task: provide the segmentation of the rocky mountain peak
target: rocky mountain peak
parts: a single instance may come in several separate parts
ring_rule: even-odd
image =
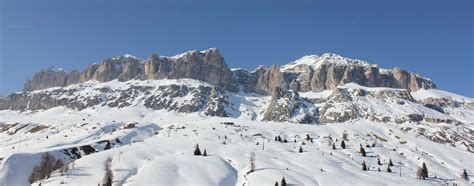
[[[92,64],[82,71],[74,70],[70,72],[58,71],[48,69],[35,74],[32,79],[25,83],[25,91],[29,91],[54,87],[61,87],[93,80],[104,82],[116,79],[123,81],[134,79],[174,79],[187,78],[200,80],[231,91],[238,91],[237,87],[243,87],[244,91],[267,95],[271,94],[274,88],[279,87],[289,90],[306,92],[311,91],[316,92],[333,89],[340,85],[353,82],[367,87],[382,87],[401,88],[413,91],[423,88],[427,89],[437,87],[431,80],[399,68],[389,69],[379,69],[377,65],[373,65],[361,60],[348,58],[332,53],[325,53],[320,56],[316,55],[305,56],[285,65],[260,66],[252,72],[241,70],[231,71],[217,48],[210,48],[202,51],[196,50],[190,51],[170,57],[151,54],[145,61],[128,54],[105,59],[99,64]]]

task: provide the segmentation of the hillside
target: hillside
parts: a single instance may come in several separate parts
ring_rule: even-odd
[[[32,166],[38,162],[41,153],[49,152],[69,162],[70,170],[67,174],[62,176],[55,174],[43,182],[47,185],[74,184],[83,184],[94,185],[101,182],[105,173],[104,164],[106,158],[111,157],[115,183],[122,185],[160,184],[165,185],[224,185],[273,184],[284,176],[288,183],[310,185],[345,184],[380,185],[410,184],[423,185],[439,185],[445,183],[462,183],[458,178],[462,169],[473,167],[472,153],[447,145],[436,143],[420,135],[413,135],[402,130],[395,124],[374,122],[365,120],[334,124],[320,125],[298,125],[287,123],[262,122],[216,117],[204,117],[197,114],[184,114],[140,108],[113,108],[87,109],[75,111],[59,107],[47,111],[22,113],[15,111],[4,111],[0,112],[4,128],[0,134],[2,147],[0,153],[3,158],[0,181],[5,185],[24,184]],[[80,158],[67,156],[63,150],[86,145],[92,146],[98,151]],[[425,161],[431,174],[429,180],[417,180],[415,171]],[[256,171],[248,175],[249,155],[253,151],[256,155]],[[201,149],[207,151],[208,157],[191,155],[197,142]],[[385,172],[389,158],[393,160],[392,173]],[[104,150],[104,139],[113,143],[111,150]],[[360,144],[366,148],[367,158],[358,153]],[[274,138],[278,135],[287,139],[288,143],[275,142]],[[361,171],[361,164],[364,160],[369,167],[369,171]],[[340,142],[345,137],[346,149],[341,149]],[[124,126],[130,123],[136,123],[134,128],[128,129]],[[234,125],[225,125],[220,122],[234,122]],[[307,135],[313,138],[313,142],[304,139]],[[398,176],[401,162],[402,177]],[[383,165],[376,165],[379,157]],[[336,145],[335,151],[331,147],[331,142]],[[297,152],[300,145],[304,152]],[[382,172],[376,172],[380,166]],[[11,126],[7,131],[4,126]],[[117,138],[122,143],[115,143]],[[20,123],[15,126],[9,124]]]

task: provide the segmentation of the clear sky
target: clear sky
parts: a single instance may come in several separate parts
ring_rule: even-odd
[[[346,57],[362,59],[389,68],[397,66],[433,79],[439,88],[474,98],[473,21],[473,0],[438,1],[428,0],[415,1],[411,0],[384,1],[336,0],[325,1],[319,0],[239,0],[176,0],[136,1],[114,0],[58,0],[50,1],[0,0],[0,94],[4,95],[22,89],[25,80],[41,69],[53,66],[69,70],[76,68],[84,69],[87,64],[99,62],[104,58],[127,53],[146,59],[152,52],[162,55],[172,55],[194,49],[219,48],[229,66],[253,69],[259,65],[285,64],[307,54],[337,53]]]

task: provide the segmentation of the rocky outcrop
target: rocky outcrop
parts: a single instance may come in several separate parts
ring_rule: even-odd
[[[251,73],[249,83],[245,86],[247,86],[246,90],[249,92],[255,92],[259,94],[270,94],[276,88],[285,88],[286,86],[284,81],[283,76],[278,65],[273,65],[269,68],[265,68],[264,66],[261,66]]]
[[[364,61],[351,59],[334,54],[324,54],[320,56],[306,56],[296,61],[283,66],[273,65],[268,68],[261,66],[252,72],[241,69],[231,71],[225,62],[218,49],[212,48],[202,51],[191,51],[172,57],[160,56],[154,53],[144,61],[129,55],[120,56],[106,59],[99,64],[91,64],[83,71],[74,70],[68,73],[61,70],[46,69],[36,74],[25,83],[24,91],[38,90],[53,87],[61,87],[93,80],[104,82],[116,79],[123,81],[134,79],[174,79],[187,78],[200,80],[230,91],[238,91],[238,87],[242,87],[244,91],[266,95],[270,95],[275,88],[279,87],[298,92],[332,90],[341,85],[348,83],[355,83],[369,87],[386,87],[406,89],[410,91],[415,91],[421,88],[429,89],[437,87],[431,80],[399,68],[389,69],[379,69],[377,65],[371,65]]]
[[[70,85],[74,84],[81,83],[81,72],[78,70],[73,70],[68,73],[67,74],[67,78],[66,85]]]
[[[224,95],[223,95],[221,90],[220,90],[216,87],[212,87],[211,92],[209,96],[207,104],[203,113],[204,115],[211,116],[228,117],[228,115],[225,109],[229,105],[228,98]]]
[[[348,83],[357,83],[357,84],[369,87],[385,87],[406,89],[410,91],[415,91],[422,88],[426,89],[437,88],[431,80],[401,69],[399,68],[395,68],[391,70],[385,69],[379,69],[377,65],[371,65],[364,61],[350,59],[334,54],[324,54],[320,57],[316,56],[306,56],[296,61],[283,66],[283,75],[287,84],[296,80],[302,84],[299,91],[306,92],[308,91],[319,92],[323,90],[334,89],[339,86]]]
[[[38,90],[53,87],[61,87],[84,82],[91,80],[95,80],[101,82],[105,82],[117,79],[121,81],[125,81],[133,79],[173,79],[188,78],[200,80],[210,83],[212,85],[219,86],[232,91],[237,91],[236,86],[234,82],[233,73],[225,63],[223,58],[220,54],[218,49],[213,48],[202,51],[192,51],[173,57],[161,57],[153,53],[147,60],[143,61],[135,57],[127,55],[104,59],[100,64],[94,64],[90,65],[83,71],[74,70],[68,73],[51,69],[44,70],[34,75],[32,79],[27,81],[24,89],[25,91]]]
[[[340,66],[332,64],[321,65],[319,69],[311,69],[304,73],[296,73],[289,71],[284,72],[284,74],[293,74],[293,76],[285,75],[287,77],[286,82],[294,82],[292,81],[303,82],[299,91],[307,92],[308,91],[319,92],[323,90],[334,89],[339,86],[348,83],[355,83],[369,87],[385,87],[406,89],[410,91],[415,91],[422,88],[427,89],[436,88],[435,84],[430,80],[409,72],[396,68],[391,71],[385,71],[384,74],[380,74],[380,69],[374,66]]]
[[[24,90],[28,91],[40,89],[43,89],[51,87],[65,86],[67,82],[67,74],[62,70],[55,70],[53,66],[49,68],[41,71],[35,74],[31,80],[27,80],[24,86]]]
[[[157,110],[162,110],[175,111],[184,113],[201,112],[205,115],[227,117],[228,115],[225,109],[229,105],[228,98],[225,94],[225,91],[215,86],[207,86],[199,85],[195,86],[174,84],[156,86],[140,85],[136,85],[132,83],[113,89],[107,86],[94,88],[94,84],[86,85],[77,85],[72,87],[62,88],[58,88],[29,92],[14,93],[4,99],[0,99],[0,109],[21,110],[37,110],[48,109],[60,106],[64,106],[72,109],[79,110],[101,106],[103,107],[120,108],[131,106],[142,106]],[[88,89],[85,94],[83,89]]]
[[[336,123],[345,122],[351,120],[364,118],[368,120],[380,122],[392,122],[397,123],[414,122],[443,123],[456,124],[460,122],[451,117],[434,112],[430,108],[415,106],[416,101],[407,90],[397,89],[380,89],[376,88],[372,89],[368,89],[353,87],[338,87],[333,92],[320,108],[320,121],[323,123]],[[418,109],[410,109],[415,107]]]
[[[263,114],[262,121],[275,121],[280,122],[289,121],[297,123],[315,123],[317,120],[317,109],[306,101],[300,98],[298,93],[294,92],[288,91],[280,87],[273,88],[273,90],[270,103]]]
[[[213,48],[203,51],[192,51],[173,57],[160,57],[155,54],[149,57],[144,64],[144,79],[169,79],[190,78],[204,81],[213,85],[223,87],[226,89],[235,91],[233,73],[225,63],[223,58],[220,54],[218,49]]]

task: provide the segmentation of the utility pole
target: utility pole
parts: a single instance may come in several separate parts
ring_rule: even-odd
[[[20,151],[21,143],[21,140],[22,136],[20,136],[19,144],[18,145],[18,150],[17,148],[19,154]]]

